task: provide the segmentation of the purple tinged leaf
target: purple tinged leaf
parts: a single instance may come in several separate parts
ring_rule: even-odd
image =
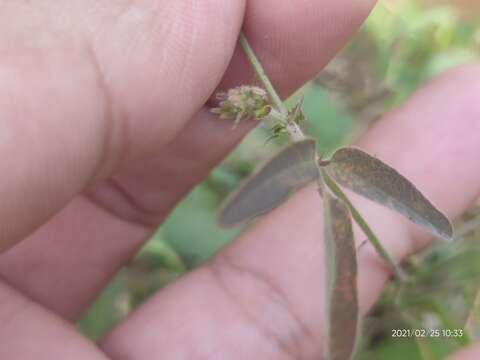
[[[357,269],[356,250],[349,211],[346,205],[340,200],[327,193],[324,197],[325,258],[327,265],[327,284],[326,315],[325,360],[350,360],[355,349],[359,315],[357,285]]]
[[[329,165],[325,167],[327,173],[340,184],[358,194],[398,212],[405,216],[413,222],[439,237],[447,240],[452,238],[453,232],[452,226],[448,218],[435,208],[432,204],[413,184],[394,169],[368,154],[356,148],[343,148],[335,152]]]
[[[226,202],[219,215],[219,224],[226,227],[238,225],[274,209],[286,200],[292,192],[319,178],[319,171],[315,162],[316,154],[316,142],[312,139],[307,139],[292,144],[276,155],[247,180]]]

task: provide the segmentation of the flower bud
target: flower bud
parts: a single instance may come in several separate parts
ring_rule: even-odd
[[[258,120],[265,118],[269,114],[271,109],[268,94],[264,89],[254,86],[241,86],[231,89],[227,92],[221,92],[216,95],[216,97],[220,102],[218,107],[211,109],[212,113],[218,114],[221,119],[235,119],[235,125],[242,119],[247,118],[254,118]]]

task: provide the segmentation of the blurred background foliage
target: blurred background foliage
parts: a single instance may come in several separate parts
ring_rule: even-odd
[[[303,97],[305,112],[308,120],[305,126],[308,132],[317,138],[322,152],[330,152],[342,144],[352,142],[375,122],[380,120],[382,114],[405,99],[416,89],[435,75],[453,66],[475,60],[480,56],[480,0],[382,0],[366,23],[341,53],[314,79],[288,100],[291,106]],[[394,283],[388,285],[381,300],[365,320],[358,359],[427,359],[441,359],[449,352],[480,337],[480,220],[480,207],[474,206],[457,224],[457,241],[450,244],[436,243],[424,252],[405,260],[405,267],[415,274],[411,283],[400,288]],[[215,220],[216,212],[221,202],[255,166],[282,145],[282,141],[274,140],[264,144],[270,130],[264,125],[252,132],[233,153],[184,199],[137,256],[120,272],[78,324],[83,332],[94,339],[131,311],[155,291],[203,262],[237,235],[239,230],[227,231],[218,228]],[[458,338],[392,338],[390,330],[402,328],[464,329],[465,336]]]

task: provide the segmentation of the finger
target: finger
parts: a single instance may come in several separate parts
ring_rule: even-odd
[[[164,354],[174,354],[178,358],[212,357],[225,358],[234,354],[240,359],[253,357],[282,359],[299,358],[313,359],[320,357],[323,323],[324,269],[322,235],[322,208],[315,187],[302,190],[285,204],[260,220],[208,265],[186,277],[155,296],[107,336],[102,344],[108,354],[147,359],[150,354],[161,349]],[[392,165],[411,179],[436,204],[451,217],[457,216],[478,196],[480,176],[476,158],[479,148],[476,96],[480,86],[480,67],[470,66],[451,72],[438,79],[419,92],[375,127],[359,145]],[[425,245],[429,236],[396,214],[364,200],[354,198],[355,203],[371,224],[386,248],[397,260]],[[388,270],[371,247],[364,247],[359,252],[359,275],[360,305],[363,313],[374,303],[389,275]],[[191,339],[185,347],[184,338]],[[357,229],[357,241],[362,240]]]
[[[149,236],[151,229],[123,221],[100,208],[84,197],[79,197],[74,200],[59,214],[28,238],[0,256],[0,276],[17,289],[35,301],[66,319],[76,321],[89,306],[96,295],[101,292],[106,282],[118,271],[120,266],[128,261],[132,254],[136,253],[141,245]]]
[[[220,122],[204,108],[190,121],[175,140],[148,160],[143,160],[136,165],[129,166],[128,174],[117,176],[115,185],[107,181],[96,188],[90,195],[97,203],[83,197],[70,204],[66,211],[25,241],[0,258],[0,273],[12,283],[37,301],[69,318],[75,318],[82,312],[108,280],[138,248],[148,236],[154,224],[160,221],[176,203],[225,156],[252,126],[245,123],[236,131],[231,131],[231,123]],[[275,72],[274,82],[281,83],[280,90],[285,92],[307,80],[307,75],[315,73],[328,61],[334,49],[339,48],[369,11],[372,2],[361,2],[364,6],[358,8],[345,1],[320,3],[309,1],[296,2],[295,12],[273,12],[257,4],[264,3],[260,1],[248,11],[247,21],[254,47],[281,50],[273,53],[271,58],[264,54],[267,63],[283,64],[283,69],[292,69],[287,72]],[[290,55],[306,43],[309,38],[312,43],[302,57],[302,71],[298,71],[299,58]],[[231,65],[228,77],[242,73],[246,70],[239,65]],[[302,24],[286,20],[291,17],[302,18]],[[344,19],[337,22],[326,21],[340,15]],[[71,274],[76,274],[77,281],[71,283]],[[128,194],[118,191],[119,183]],[[267,25],[254,25],[260,21],[265,21]],[[244,73],[245,79],[250,80],[250,76]],[[95,204],[101,204],[105,211]]]
[[[0,336],[2,340],[0,348],[0,358],[12,360],[41,360],[58,359],[81,360],[107,360],[106,356],[95,346],[77,333],[72,325],[66,323],[19,294],[11,288],[0,282]]]
[[[2,28],[0,51],[4,54],[0,61],[0,125],[1,131],[0,152],[3,156],[0,171],[4,175],[0,181],[2,200],[0,207],[0,250],[7,248],[42,224],[91,183],[112,173],[114,168],[126,165],[134,159],[157,150],[174,136],[203,104],[218,84],[231,58],[243,17],[244,3],[240,1],[226,2],[218,0],[200,1],[138,1],[128,3],[115,1],[73,1],[59,5],[55,2],[8,2],[1,6],[0,21]]]
[[[447,360],[476,360],[479,358],[480,354],[480,345],[478,344],[473,344],[457,352],[450,356],[449,356]]]
[[[289,1],[267,0],[249,0],[247,6],[244,27],[247,36],[266,71],[276,87],[282,95],[288,94],[316,74],[341,49],[351,36],[354,31],[362,24],[374,5],[375,0],[362,0],[353,2],[346,0],[317,2],[311,0]],[[251,83],[254,77],[253,72],[241,49],[238,47],[220,87],[227,88],[240,84]]]

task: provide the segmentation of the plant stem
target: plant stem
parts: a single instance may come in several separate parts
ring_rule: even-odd
[[[454,240],[457,240],[476,230],[480,228],[480,217],[478,216],[477,216],[472,219],[463,223],[463,224],[459,226],[454,235]]]
[[[263,86],[269,95],[273,103],[277,109],[284,115],[288,114],[288,110],[274,88],[263,67],[252,48],[243,32],[240,35],[239,41],[252,67],[261,81]]]
[[[239,41],[252,67],[272,101],[277,111],[280,112],[281,117],[275,117],[285,124],[290,136],[293,141],[300,141],[306,138],[298,124],[292,121],[288,121],[288,110],[273,86],[263,67],[252,48],[243,32],[240,35]]]
[[[378,254],[389,266],[394,276],[402,283],[407,280],[407,276],[403,271],[390,256],[366,221],[361,215],[351,202],[347,196],[330,176],[322,168],[321,175],[325,183],[336,196],[345,202],[351,213],[353,218],[365,234],[372,245],[376,250]]]
[[[282,101],[265,72],[265,71],[249,43],[245,35],[241,33],[239,41],[252,67],[262,83],[276,108],[272,110],[271,117],[285,124],[290,136],[293,141],[299,141],[306,138],[301,129],[295,122],[288,120],[288,110]],[[396,264],[382,245],[367,223],[360,214],[348,198],[333,180],[328,175],[326,172],[319,168],[320,175],[319,180],[319,187],[320,193],[323,189],[323,182],[325,182],[332,192],[339,198],[344,201],[350,210],[353,218],[361,228],[380,256],[390,267],[392,272],[400,282],[406,281],[406,276],[402,270]]]

